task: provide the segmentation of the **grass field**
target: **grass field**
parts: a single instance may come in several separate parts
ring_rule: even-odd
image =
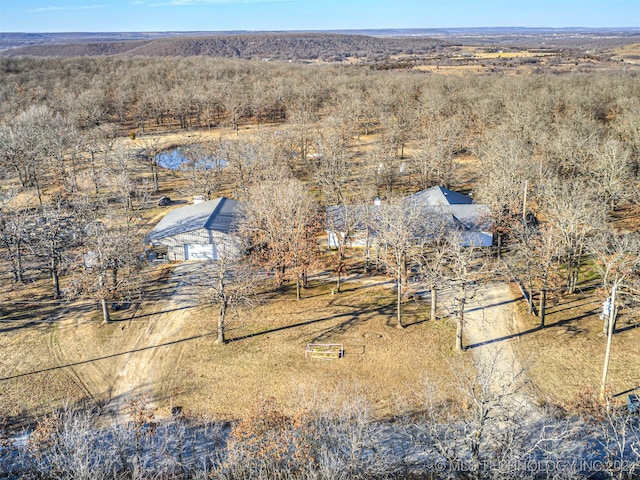
[[[2,293],[4,300],[0,308],[0,347],[2,354],[0,361],[0,421],[11,423],[20,423],[32,417],[48,411],[52,408],[66,404],[72,405],[83,398],[85,394],[68,373],[60,369],[48,370],[57,365],[54,352],[57,348],[55,331],[60,311],[58,303],[52,301],[44,294],[46,286],[42,284],[37,286],[32,285],[30,291],[6,292],[6,283]],[[31,371],[40,373],[30,375]],[[44,292],[37,295],[36,291]]]
[[[176,362],[160,387],[166,406],[179,405],[191,414],[206,414],[224,418],[238,418],[259,397],[273,398],[285,408],[294,407],[299,396],[314,392],[331,394],[337,391],[349,396],[355,391],[366,396],[378,417],[388,417],[407,407],[419,410],[418,391],[427,374],[445,383],[451,361],[458,356],[453,349],[454,328],[449,321],[428,322],[429,306],[423,302],[411,301],[405,305],[405,329],[397,330],[394,319],[395,297],[390,285],[374,285],[353,281],[346,281],[343,293],[332,295],[330,281],[313,279],[302,300],[296,302],[293,290],[268,295],[264,303],[231,326],[229,333],[230,342],[225,346],[214,345],[214,312],[204,307],[193,308],[187,327],[182,334],[186,341],[165,348],[162,353]],[[20,329],[19,321],[5,319],[3,324],[17,329],[3,336],[4,358],[0,373],[3,377],[23,374],[27,375],[0,382],[2,401],[2,418],[17,417],[29,411],[41,411],[66,402],[73,404],[86,396],[85,386],[99,401],[106,392],[116,359],[107,358],[126,349],[127,339],[135,338],[137,331],[145,328],[144,321],[129,322],[115,314],[114,320],[126,321],[103,325],[97,308],[82,313],[78,310],[75,322],[62,328],[54,324]],[[308,342],[344,344],[344,358],[331,360],[305,358],[305,348]],[[62,342],[67,350],[64,360],[56,356],[52,342]],[[76,375],[93,379],[91,384],[79,381]],[[444,391],[442,401],[453,395],[452,391]],[[101,374],[104,379],[103,386],[95,383]],[[78,363],[76,367],[54,368]]]
[[[528,375],[538,389],[542,402],[550,402],[571,410],[575,406],[574,402],[582,391],[598,392],[600,387],[607,338],[602,332],[603,323],[599,318],[601,307],[599,298],[588,287],[582,292],[560,298],[548,309],[545,329],[538,329],[539,319],[527,313],[523,305],[519,310],[519,331],[524,333],[518,337],[518,351],[528,366]],[[619,403],[627,402],[625,392],[640,387],[640,319],[636,314],[622,310],[616,325],[617,331],[614,336],[607,386],[608,393]]]
[[[640,43],[634,43],[615,49],[613,52],[616,58],[622,59],[625,63],[634,64],[640,64]]]
[[[214,335],[206,336],[184,345],[180,365],[166,381],[165,395],[176,393],[174,400],[188,411],[232,417],[239,415],[261,396],[272,398],[286,408],[293,408],[300,397],[316,391],[320,393],[344,392],[345,396],[356,390],[367,397],[379,417],[388,417],[407,405],[418,409],[416,393],[427,374],[445,377],[451,360],[458,355],[453,350],[454,329],[451,323],[446,321],[428,322],[428,304],[413,301],[405,305],[405,321],[408,328],[397,330],[394,320],[394,295],[389,285],[376,286],[348,280],[342,293],[331,295],[332,283],[314,279],[300,301],[296,301],[293,290],[274,297],[256,309],[229,331],[230,342],[223,346],[213,345]],[[330,360],[304,357],[307,343],[338,343],[344,345],[344,358]],[[213,330],[214,312],[204,308],[194,315],[191,333]],[[443,400],[454,393],[442,392]]]

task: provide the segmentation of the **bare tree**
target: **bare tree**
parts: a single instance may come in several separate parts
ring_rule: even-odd
[[[346,271],[347,266],[346,262],[347,250],[356,240],[360,240],[364,230],[366,237],[364,242],[368,241],[367,231],[371,227],[365,222],[371,212],[365,212],[370,207],[364,206],[360,206],[340,204],[327,207],[326,224],[326,228],[329,232],[331,247],[337,249],[336,262],[336,292],[340,293],[342,276]]]
[[[513,251],[505,260],[525,285],[529,302],[530,313],[534,312],[534,287],[538,292],[537,314],[540,319],[540,327],[545,328],[545,323],[549,286],[558,284],[557,275],[553,268],[557,263],[560,252],[560,247],[557,240],[549,230],[549,225],[545,224],[539,225],[517,223],[512,231],[515,241]]]
[[[147,201],[151,192],[152,188],[148,181],[142,180],[134,171],[132,167],[132,151],[124,145],[120,145],[112,151],[104,166],[103,173],[106,182],[112,189],[116,193],[118,201],[122,207],[122,214],[127,223],[131,223],[139,210]],[[137,200],[137,204],[134,204],[134,200]]]
[[[613,479],[622,480],[635,477],[640,469],[640,423],[631,415],[624,413],[620,414],[613,408],[603,408],[603,416],[594,425],[596,444],[603,453],[603,466]]]
[[[640,239],[636,233],[618,234],[609,229],[590,239],[589,250],[601,275],[602,285],[605,291],[610,292],[615,287],[619,288],[631,279],[640,263]],[[609,319],[605,317],[604,322],[603,333],[607,334]],[[615,324],[616,309],[612,308],[613,317]],[[613,302],[612,307],[616,300],[610,297]]]
[[[316,234],[319,228],[319,211],[316,203],[300,181],[294,180],[283,180],[262,183],[250,189],[246,209],[246,218],[243,229],[245,234],[250,238],[253,254],[263,267],[274,270],[277,286],[281,286],[286,269],[291,270],[296,282],[296,297],[300,300],[300,290],[304,283],[309,268],[317,254]]]
[[[524,139],[517,136],[507,128],[503,128],[496,131],[487,132],[484,138],[484,142],[479,151],[479,156],[481,160],[480,177],[476,190],[480,201],[490,206],[491,212],[492,228],[497,237],[497,255],[501,258],[503,239],[508,236],[515,222],[522,217],[522,208],[526,182],[528,178],[532,163],[531,158],[531,149]]]
[[[318,131],[314,144],[315,156],[314,175],[315,179],[325,195],[325,199],[328,204],[344,204],[346,200],[345,196],[348,183],[351,179],[353,172],[349,150],[349,131],[340,123],[339,119],[331,118],[325,120],[323,128]]]
[[[225,85],[221,90],[220,98],[226,115],[226,123],[234,129],[237,135],[239,135],[239,128],[241,120],[247,115],[249,107],[248,93],[249,89],[238,89],[236,85]]]
[[[438,298],[438,290],[441,289],[446,281],[447,275],[446,267],[448,254],[449,244],[436,236],[435,241],[424,250],[423,254],[417,257],[420,266],[419,275],[420,281],[429,289],[431,299],[430,318],[431,322],[437,320]]]
[[[630,180],[632,176],[630,157],[631,151],[622,142],[613,139],[609,139],[597,147],[594,152],[594,160],[589,167],[592,174],[592,179],[595,183],[595,187],[603,203],[607,205],[612,212],[618,204],[623,201],[629,193]]]
[[[70,115],[76,125],[80,128],[85,129],[100,125],[107,115],[109,111],[107,95],[108,95],[106,85],[95,85],[91,88],[83,91],[78,95],[69,93],[68,103],[71,107]]]
[[[636,109],[629,105],[628,108],[624,109],[621,115],[617,116],[614,123],[614,130],[621,141],[629,148],[630,152],[629,158],[631,174],[637,179],[640,175],[640,124],[639,119],[640,115]]]
[[[184,193],[193,196],[201,196],[207,200],[213,198],[220,189],[223,183],[223,172],[226,165],[226,160],[221,158],[219,144],[216,142],[199,142],[197,141],[181,148],[181,152],[186,160],[181,166],[181,170],[187,174],[189,183],[184,189]]]
[[[450,283],[453,287],[455,292],[454,301],[456,312],[456,327],[455,346],[456,350],[460,351],[464,350],[464,341],[463,341],[465,318],[465,310],[467,302],[475,295],[476,283],[479,271],[478,264],[476,260],[478,252],[476,247],[464,245],[462,237],[454,232],[448,232],[446,240],[448,246],[446,256],[447,274]]]
[[[97,166],[97,161],[96,156],[101,153],[105,155],[110,152],[113,147],[114,141],[117,136],[117,126],[112,124],[104,124],[92,128],[82,133],[81,138],[81,146],[85,152],[89,154],[91,177],[93,181],[95,194],[99,194],[99,170]]]
[[[226,162],[224,169],[225,177],[230,183],[237,196],[242,200],[246,199],[250,187],[264,181],[274,181],[290,177],[290,171],[288,163],[283,160],[283,155],[276,142],[278,135],[267,133],[259,133],[254,137],[248,138],[242,137],[238,139],[223,141],[220,145],[219,157]]]
[[[443,473],[450,473],[454,479],[463,472],[467,478],[483,479],[489,471],[494,474],[503,469],[505,473],[497,478],[508,478],[518,475],[516,461],[539,455],[538,445],[543,442],[551,443],[549,432],[542,428],[538,442],[526,433],[530,427],[524,425],[527,410],[520,405],[518,397],[523,385],[523,369],[504,370],[503,360],[498,352],[477,366],[464,364],[462,359],[451,364],[450,382],[456,391],[456,403],[444,406],[438,399],[438,392],[442,386],[436,381],[429,378],[425,379],[423,395],[424,417],[415,424],[416,443],[431,451],[442,466],[449,467],[439,470]]]
[[[416,143],[418,150],[416,154],[408,159],[409,167],[417,176],[419,188],[427,188],[436,184],[449,188],[455,176],[456,170],[455,153],[459,149],[461,138],[461,126],[458,119],[448,119],[443,121],[439,119],[434,119],[425,128],[421,130]]]
[[[423,252],[426,244],[433,242],[433,221],[417,202],[410,198],[403,198],[394,200],[386,204],[380,205],[374,215],[373,224],[380,260],[389,272],[395,277],[397,298],[396,305],[397,328],[403,328],[401,309],[403,293],[403,287],[407,280],[409,264],[416,260]]]
[[[58,114],[52,118],[50,126],[51,132],[46,133],[50,136],[48,140],[47,150],[48,166],[48,173],[51,178],[51,185],[58,188],[63,191],[70,192],[75,189],[75,167],[74,163],[75,159],[73,148],[77,143],[79,133],[71,122]],[[71,165],[68,164],[71,158]]]
[[[632,276],[637,274],[637,270],[640,265],[640,237],[636,234],[617,235],[610,230],[592,239],[591,250],[602,275],[603,286],[607,291],[610,287],[610,294],[606,302],[608,309],[603,309],[603,318],[604,322],[603,333],[607,335],[607,341],[600,394],[600,399],[604,400],[607,376],[613,337],[618,309],[617,304],[619,295],[623,286]]]
[[[256,293],[258,278],[257,274],[250,265],[242,261],[238,256],[236,247],[218,250],[218,259],[208,263],[199,270],[195,281],[198,288],[201,301],[218,309],[216,343],[223,344],[227,341],[225,335],[230,322],[239,317],[241,308],[255,305],[257,300]]]
[[[103,206],[83,206],[82,217],[84,223],[82,241],[84,248],[83,263],[82,267],[76,270],[77,282],[81,288],[81,292],[98,300],[101,306],[103,317],[105,323],[110,321],[108,303],[109,299],[132,299],[139,294],[139,283],[142,279],[138,274],[140,267],[141,239],[138,233],[130,223],[122,221],[121,217],[108,215]]]
[[[77,217],[78,213],[59,202],[57,204],[45,206],[35,219],[31,234],[33,241],[34,250],[51,277],[53,289],[53,298],[57,299],[61,297],[60,282],[60,275],[64,273],[71,263],[70,250],[77,245],[80,237],[79,224]]]
[[[49,163],[52,159],[52,152],[58,154],[59,150],[54,147],[53,142],[60,137],[66,138],[63,121],[48,107],[34,105],[17,116],[11,126],[0,129],[0,151],[2,155],[2,161],[12,168],[17,175],[23,188],[34,188],[41,206],[43,202],[43,189],[47,184],[47,175]]]
[[[159,154],[161,153],[160,138],[159,136],[144,136],[139,139],[142,146],[142,154],[149,166],[151,172],[154,192],[158,192],[159,188]]]
[[[382,131],[382,140],[385,145],[385,150],[392,152],[393,157],[402,160],[405,156],[405,148],[410,138],[412,138],[417,125],[418,102],[420,97],[420,84],[416,82],[408,82],[404,78],[403,81],[391,81],[384,90],[377,92],[379,103],[379,109],[378,116]]]
[[[0,212],[0,244],[4,250],[14,278],[15,283],[25,283],[25,256],[30,255],[31,251],[31,232],[34,219],[32,210],[19,208],[11,209],[4,205]]]
[[[598,231],[605,223],[605,208],[596,199],[593,191],[584,183],[580,181],[565,181],[558,179],[548,182],[544,190],[542,200],[543,211],[547,218],[548,234],[552,236],[560,247],[559,255],[565,264],[567,293],[573,293],[576,288],[582,259],[587,250],[588,239]]]
[[[304,83],[292,92],[292,98],[288,99],[287,120],[292,126],[294,149],[302,163],[306,161],[312,141],[312,135],[311,131],[318,117],[318,113],[321,102],[322,87],[318,84],[308,83]]]
[[[388,196],[392,194],[400,176],[401,164],[400,160],[397,156],[395,149],[392,145],[387,144],[382,141],[378,141],[375,145],[372,151],[369,152],[366,158],[368,173],[372,183],[379,189],[383,186]]]

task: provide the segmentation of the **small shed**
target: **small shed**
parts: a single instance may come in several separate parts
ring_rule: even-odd
[[[239,254],[239,243],[236,233],[241,211],[239,203],[235,200],[224,197],[202,202],[172,210],[161,220],[145,238],[145,244],[150,245],[152,249],[160,251],[166,249],[167,259],[180,261],[191,260],[217,260],[223,254],[235,256]]]

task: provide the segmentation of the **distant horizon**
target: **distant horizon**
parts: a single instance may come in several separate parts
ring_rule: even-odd
[[[636,0],[610,0],[606,3],[599,0],[488,0],[481,2],[474,0],[450,0],[446,4],[438,0],[146,0],[0,0],[0,33],[97,33],[224,32],[305,32],[375,30],[481,29],[502,28],[537,29],[634,29],[640,27],[640,2]]]
[[[631,30],[640,32],[640,27],[632,26],[606,27],[592,27],[576,26],[554,27],[534,26],[526,27],[514,25],[498,26],[458,27],[399,27],[338,29],[298,29],[276,30],[256,30],[244,29],[222,30],[114,30],[93,31],[85,30],[55,31],[6,31],[0,30],[0,34],[31,34],[35,35],[46,34],[58,35],[71,34],[86,34],[90,35],[109,34],[185,34],[193,33],[200,34],[250,34],[273,33],[345,33],[399,31],[397,32],[412,31],[422,32],[435,31],[454,31],[493,30],[497,31],[504,30],[511,30],[566,31],[578,30],[589,31],[612,31],[619,30],[626,31]]]

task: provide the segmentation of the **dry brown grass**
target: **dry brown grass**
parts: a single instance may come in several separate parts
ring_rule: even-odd
[[[603,60],[588,53],[586,57],[581,54],[569,55],[562,55],[557,52],[538,52],[526,50],[510,51],[487,51],[485,47],[478,47],[466,46],[452,53],[444,62],[441,58],[431,59],[425,59],[414,68],[420,71],[442,75],[458,76],[463,75],[513,75],[524,76],[541,73],[563,73],[582,72],[619,71],[623,69],[631,69],[635,70],[640,62],[640,44],[632,44],[610,51],[613,61]]]
[[[515,51],[484,51],[480,48],[470,49],[473,56],[479,58],[502,58],[506,59],[517,58],[537,58],[553,56],[558,54],[551,52],[547,53],[543,53],[531,52],[527,50]]]
[[[171,406],[180,405],[189,413],[213,415],[224,418],[240,418],[257,397],[271,397],[286,409],[294,409],[299,398],[317,392],[330,395],[337,390],[345,395],[363,394],[370,400],[378,417],[387,417],[406,409],[420,409],[420,386],[427,375],[446,385],[451,361],[460,357],[453,349],[453,325],[447,321],[429,322],[429,304],[410,300],[404,305],[405,330],[395,328],[395,296],[387,277],[376,277],[365,282],[348,280],[341,294],[331,295],[332,282],[325,278],[312,280],[301,301],[297,302],[290,286],[279,292],[265,292],[265,302],[231,326],[228,336],[232,341],[222,347],[214,344],[215,311],[202,307],[188,309],[189,321],[175,344],[159,346],[161,356],[170,361],[171,367],[163,372],[163,379],[154,386],[165,415]],[[138,340],[155,314],[162,309],[163,302],[157,300],[165,295],[172,265],[159,265],[150,270],[145,293],[148,300],[139,307],[113,313],[113,323],[104,325],[98,306],[87,302],[68,304],[61,310],[46,300],[47,283],[41,285],[43,300],[36,308],[24,309],[22,303],[10,311],[7,302],[3,306],[2,327],[6,330],[1,338],[4,355],[0,368],[0,417],[18,420],[64,405],[87,400],[103,403],[109,400],[110,390],[128,352],[139,349]],[[344,343],[345,357],[337,360],[305,359],[304,351],[308,342]],[[442,400],[453,397],[454,392],[444,390]],[[15,297],[26,299],[24,291]]]
[[[640,64],[640,43],[635,43],[633,44],[629,44],[616,49],[612,53],[616,56],[613,58],[622,59],[625,63],[634,64]]]
[[[544,330],[535,330],[539,323],[538,318],[527,314],[524,307],[519,310],[519,331],[528,332],[519,337],[518,349],[521,356],[529,361],[528,375],[540,391],[542,399],[569,408],[578,393],[587,389],[599,390],[607,338],[602,333],[602,322],[599,318],[602,299],[590,291],[560,298],[548,311],[547,326]],[[614,335],[611,360],[608,377],[609,393],[615,395],[640,386],[640,327],[637,316],[631,316],[622,311],[617,323],[618,332]],[[621,395],[616,399],[621,402],[626,401],[626,396]]]
[[[331,296],[329,282],[313,281],[301,301],[296,301],[293,292],[275,296],[247,316],[243,324],[239,323],[229,331],[230,342],[223,346],[213,345],[214,335],[206,336],[185,344],[178,366],[165,383],[165,395],[174,395],[172,402],[183,406],[187,411],[213,414],[237,419],[258,397],[271,397],[286,408],[293,408],[301,394],[316,391],[325,392],[358,390],[371,401],[378,416],[387,416],[397,412],[400,405],[419,408],[415,394],[427,372],[443,379],[448,375],[450,361],[456,354],[453,350],[453,327],[445,321],[428,322],[428,305],[412,302],[405,305],[405,321],[408,327],[400,331],[394,324],[394,296],[390,286],[368,286],[355,282],[347,282],[342,293]],[[308,342],[344,343],[345,354],[343,359],[326,360],[305,358],[305,348]],[[190,330],[185,336],[212,331],[215,314],[209,310],[202,310],[194,317]],[[442,395],[444,399],[453,393],[445,391]]]
[[[28,290],[20,285],[13,285],[5,277],[1,293],[2,303],[0,307],[0,348],[2,355],[0,362],[0,420],[19,424],[63,404],[73,404],[83,398],[84,393],[63,370],[47,370],[56,364],[51,360],[57,348],[54,333],[60,313],[59,303],[50,300],[50,287],[47,281],[40,281],[30,284]],[[40,373],[30,375],[31,371]]]

